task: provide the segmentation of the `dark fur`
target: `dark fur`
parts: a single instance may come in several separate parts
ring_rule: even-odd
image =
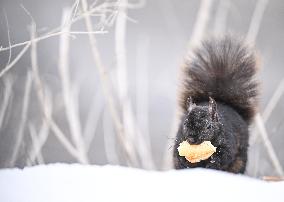
[[[228,36],[222,39],[214,39],[204,42],[201,48],[196,50],[193,55],[186,63],[184,75],[185,76],[180,104],[183,114],[177,135],[174,148],[174,164],[177,169],[185,168],[200,167],[210,168],[237,173],[244,173],[247,160],[248,136],[248,127],[255,114],[255,110],[257,105],[258,85],[255,76],[257,68],[255,56],[252,50],[245,46],[243,42]],[[199,163],[189,163],[185,158],[178,155],[177,148],[181,142],[185,140],[192,144],[199,144],[206,140],[210,141],[217,148],[217,152],[208,159]]]

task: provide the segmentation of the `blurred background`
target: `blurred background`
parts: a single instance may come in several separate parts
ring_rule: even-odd
[[[0,168],[20,167],[59,162],[93,164],[101,165],[114,164],[149,169],[163,170],[172,168],[171,156],[177,121],[177,98],[179,82],[179,71],[187,52],[204,38],[212,35],[221,36],[228,32],[241,36],[256,47],[260,57],[261,67],[259,77],[261,81],[260,113],[257,119],[257,124],[251,127],[251,134],[247,175],[258,177],[266,175],[283,175],[284,157],[284,119],[283,113],[284,69],[284,50],[284,3],[280,0],[269,1],[265,0],[181,0],[177,1],[165,0],[72,0],[51,0],[47,1],[25,0],[0,0],[0,139]]]

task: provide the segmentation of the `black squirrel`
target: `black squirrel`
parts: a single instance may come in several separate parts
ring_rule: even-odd
[[[256,74],[258,67],[254,50],[248,47],[242,40],[230,36],[226,36],[220,39],[213,38],[203,42],[200,48],[196,49],[191,57],[186,60],[182,75],[184,76],[180,98],[180,104],[182,115],[181,120],[175,142],[173,155],[174,159],[174,165],[176,169],[200,167],[209,168],[236,173],[244,173],[247,161],[248,141],[249,136],[248,127],[254,117],[258,103],[258,89],[259,83],[256,78]],[[179,156],[177,149],[179,145],[182,141],[186,141],[191,144],[199,144],[205,141],[210,141],[217,149],[215,153],[208,159],[197,163],[191,163],[183,157]]]

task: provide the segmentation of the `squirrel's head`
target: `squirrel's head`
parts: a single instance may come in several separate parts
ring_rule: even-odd
[[[209,102],[207,106],[206,105],[198,106],[197,105],[193,103],[191,98],[189,98],[187,104],[188,108],[187,113],[184,118],[183,121],[182,131],[184,139],[190,143],[191,144],[199,144],[203,142],[204,141],[212,141],[216,139],[216,135],[220,130],[221,122],[220,124],[217,109],[217,105],[214,99],[210,98],[209,97]]]

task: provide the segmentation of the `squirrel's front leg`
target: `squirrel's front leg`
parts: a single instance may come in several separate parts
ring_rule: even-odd
[[[207,161],[205,167],[205,168],[209,168],[214,169],[221,170],[221,161],[220,157],[217,156],[217,154],[213,154]]]
[[[232,153],[232,149],[224,147],[218,147],[216,153],[214,154],[208,159],[206,164],[205,167],[208,168],[220,170],[226,170],[228,167],[232,162],[235,158],[235,156],[233,152]]]

